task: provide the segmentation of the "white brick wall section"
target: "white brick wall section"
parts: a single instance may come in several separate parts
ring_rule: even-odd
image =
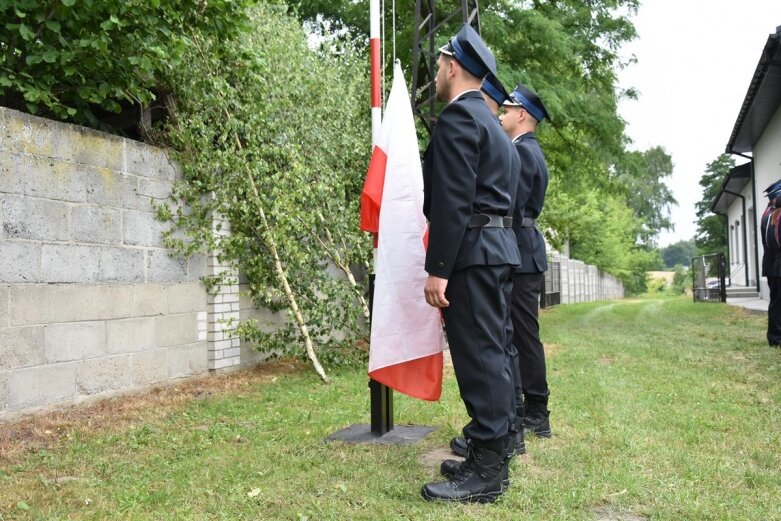
[[[197,312],[197,321],[198,333],[197,337],[199,341],[207,340],[208,326],[208,316],[207,312]]]

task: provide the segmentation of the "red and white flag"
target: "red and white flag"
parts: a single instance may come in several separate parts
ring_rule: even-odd
[[[397,61],[394,70],[394,77],[378,140],[374,148],[361,198],[361,229],[375,233],[376,257],[369,368],[369,377],[404,394],[427,400],[438,400],[441,394],[444,338],[439,311],[425,303],[423,288],[426,280],[424,236],[427,226],[423,212],[423,182],[418,144],[411,106],[401,67]]]

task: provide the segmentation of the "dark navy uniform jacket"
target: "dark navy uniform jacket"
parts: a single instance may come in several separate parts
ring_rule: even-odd
[[[775,205],[771,202],[766,209],[761,218],[761,237],[763,249],[762,266],[762,270],[761,275],[767,277],[781,277],[781,249],[778,242],[775,238],[777,233],[776,226],[771,223],[771,218],[773,213],[779,211]]]
[[[518,201],[513,217],[513,228],[517,237],[518,248],[521,256],[521,266],[514,271],[525,273],[540,273],[547,271],[547,259],[544,240],[540,231],[535,227],[522,227],[522,217],[537,219],[542,211],[548,183],[548,171],[546,161],[534,132],[527,132],[513,141],[521,163],[521,170],[518,188]],[[524,193],[528,193],[528,197],[524,199]]]
[[[424,213],[429,222],[429,241],[424,269],[431,275],[447,279],[453,271],[476,265],[505,265],[518,266],[520,261],[515,234],[511,228],[467,228],[472,214],[489,214],[512,217],[519,173],[518,158],[511,142],[502,129],[495,115],[491,113],[479,91],[467,91],[444,108],[439,117],[423,162],[424,192]]]

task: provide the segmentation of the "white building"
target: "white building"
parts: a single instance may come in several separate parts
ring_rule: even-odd
[[[761,55],[725,151],[744,158],[749,161],[732,169],[724,181],[721,190],[710,207],[714,213],[726,216],[729,251],[729,277],[732,285],[756,287],[763,299],[770,299],[766,280],[760,276],[762,249],[759,233],[761,216],[768,202],[763,193],[764,189],[781,178],[781,25],[769,36]]]

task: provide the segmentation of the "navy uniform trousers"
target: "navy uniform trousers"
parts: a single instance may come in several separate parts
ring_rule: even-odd
[[[520,383],[516,388],[516,398],[520,398],[522,392],[528,401],[536,399],[541,400],[550,395],[546,377],[546,368],[544,348],[540,338],[538,315],[541,289],[544,279],[544,273],[514,273],[511,307],[513,334],[513,341],[517,349],[517,362],[515,366],[519,368],[520,376]]]
[[[518,179],[518,203],[515,209],[513,225],[522,261],[521,266],[513,275],[513,287],[511,305],[513,340],[517,353],[514,363],[518,368],[520,382],[516,383],[516,406],[519,412],[523,411],[523,401],[545,403],[549,394],[544,349],[541,341],[538,317],[540,297],[547,261],[544,239],[534,225],[524,225],[524,218],[536,219],[543,209],[549,176],[544,155],[534,132],[528,132],[516,138],[513,143],[520,159],[521,170]]]
[[[514,427],[512,423],[514,419],[509,413],[513,408],[513,397],[508,391],[515,384],[511,373],[512,361],[507,348],[510,343],[507,338],[509,328],[506,312],[512,292],[512,269],[509,265],[499,266],[474,266],[453,272],[447,286],[446,296],[451,306],[442,309],[449,342],[449,346],[461,397],[471,420],[462,430],[467,439],[492,440],[503,437]]]

